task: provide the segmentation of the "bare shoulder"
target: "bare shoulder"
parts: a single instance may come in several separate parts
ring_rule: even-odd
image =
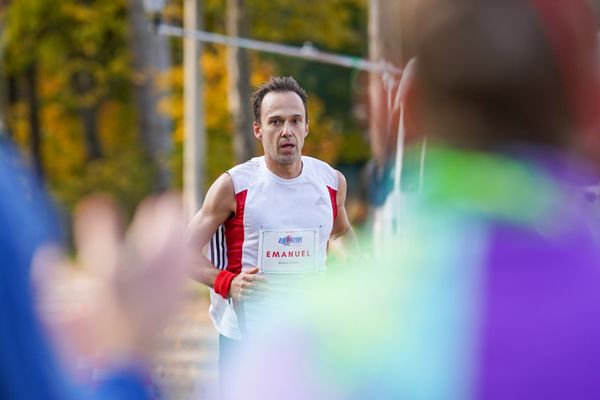
[[[233,181],[231,177],[228,173],[223,173],[214,182],[209,189],[206,195],[203,207],[207,205],[214,206],[223,206],[229,203],[235,204],[235,191]],[[236,210],[233,206],[232,211]]]
[[[338,182],[337,199],[338,207],[343,207],[346,198],[347,186],[347,182],[345,177],[340,171],[336,170],[336,171],[338,178]]]
[[[341,188],[343,185],[344,189],[347,185],[347,182],[345,176],[338,170],[336,170],[336,172],[338,176],[338,184]]]
[[[218,177],[209,189],[206,195],[201,208],[194,216],[190,222],[189,227],[192,231],[198,227],[209,227],[211,229],[225,222],[235,211],[235,205],[236,207],[234,188],[233,182],[229,174],[225,173]]]

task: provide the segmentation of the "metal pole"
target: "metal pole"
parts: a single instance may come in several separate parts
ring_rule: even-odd
[[[184,130],[185,134],[184,153],[184,204],[187,219],[191,218],[201,206],[203,199],[205,145],[203,100],[202,93],[202,83],[199,66],[201,51],[201,42],[190,38],[184,38],[184,66],[185,70],[184,81]],[[200,0],[184,0],[184,25],[187,30],[195,31],[201,27],[202,16]]]
[[[385,72],[396,75],[400,75],[402,70],[387,62],[373,62],[362,58],[343,55],[321,51],[308,43],[301,47],[297,47],[275,43],[218,34],[204,31],[178,27],[164,24],[158,25],[158,33],[165,35],[188,38],[192,38],[199,41],[217,44],[232,46],[300,58],[335,65],[366,71],[381,73]]]

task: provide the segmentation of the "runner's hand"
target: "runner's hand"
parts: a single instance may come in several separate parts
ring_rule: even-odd
[[[232,280],[229,294],[233,300],[238,301],[248,300],[254,296],[256,292],[265,291],[266,289],[266,279],[259,273],[259,268],[256,267],[242,272]]]

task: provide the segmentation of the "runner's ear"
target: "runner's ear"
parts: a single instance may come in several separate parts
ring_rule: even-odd
[[[258,140],[262,140],[262,136],[261,127],[259,123],[255,121],[254,123],[253,121],[253,129],[254,135]]]

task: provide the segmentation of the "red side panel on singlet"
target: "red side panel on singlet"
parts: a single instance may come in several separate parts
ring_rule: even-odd
[[[337,190],[336,190],[329,186],[327,186],[328,191],[329,191],[333,214],[333,221],[335,224],[335,222],[337,215]]]
[[[227,260],[228,258],[227,270],[237,274],[241,272],[242,264],[242,254],[244,238],[244,213],[247,193],[247,189],[240,192],[235,195],[236,201],[236,212],[234,217],[224,223],[227,247]]]

